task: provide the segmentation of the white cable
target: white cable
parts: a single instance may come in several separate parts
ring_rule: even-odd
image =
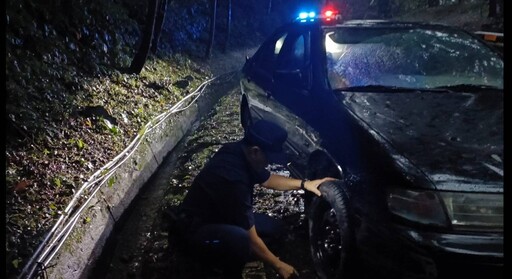
[[[223,76],[232,77],[235,72],[232,72],[212,78],[204,82],[200,85],[191,93],[179,101],[165,112],[155,117],[146,124],[143,128],[131,142],[127,147],[112,160],[94,173],[80,188],[75,194],[70,202],[52,228],[47,234],[44,239],[22,271],[18,278],[31,278],[37,267],[37,264],[42,263],[47,266],[69,235],[79,219],[79,217],[87,205],[104,183],[112,176],[116,169],[126,161],[136,150],[146,135],[152,130],[159,125],[172,114],[186,110],[201,96],[208,85]],[[64,221],[65,223],[58,234],[54,235]],[[79,205],[76,204],[83,198],[87,199]],[[92,192],[88,195],[82,194],[87,190]],[[187,104],[184,103],[193,96],[194,98]],[[76,209],[77,206],[79,208],[71,214],[72,209]],[[37,255],[42,251],[41,255]],[[27,277],[23,277],[26,273]]]

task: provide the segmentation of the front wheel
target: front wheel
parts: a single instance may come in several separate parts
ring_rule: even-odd
[[[322,194],[322,197],[315,197],[312,202],[308,216],[310,246],[313,260],[316,271],[320,278],[324,279],[345,278],[350,277],[347,262],[351,255],[352,239],[353,235],[349,217],[348,200],[347,193],[343,190],[341,181],[327,181],[322,184],[319,189]]]

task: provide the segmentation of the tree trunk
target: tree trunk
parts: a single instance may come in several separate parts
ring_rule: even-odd
[[[440,3],[440,0],[428,0],[428,7],[430,8],[434,7],[438,7]]]
[[[210,0],[211,9],[210,24],[210,35],[209,44],[206,53],[206,58],[210,58],[211,56],[214,42],[216,23],[216,14],[217,4],[217,0]]]
[[[151,53],[156,54],[158,48],[158,44],[160,36],[161,31],[165,20],[166,10],[167,4],[167,0],[160,0],[160,4],[159,6],[157,15],[154,28],[153,40],[151,46]]]
[[[232,2],[231,0],[227,0],[228,2],[227,13],[227,17],[226,36],[224,44],[224,48],[223,51],[226,52],[227,50],[228,45],[230,36],[231,28],[232,10]]]
[[[501,0],[489,0],[489,5],[488,18],[494,18],[498,17],[503,16],[503,1]]]
[[[496,11],[497,9],[497,0],[489,0],[489,7],[488,14],[488,18],[491,18],[496,17],[497,13]]]
[[[131,73],[140,74],[141,71],[146,61],[150,48],[153,36],[154,28],[156,17],[157,9],[160,0],[149,0],[145,26],[143,36],[137,52],[131,63],[130,67],[127,72]]]

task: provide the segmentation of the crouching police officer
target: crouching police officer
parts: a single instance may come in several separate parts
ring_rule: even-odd
[[[194,180],[190,189],[180,207],[180,218],[184,228],[182,234],[188,247],[202,260],[214,264],[223,271],[223,278],[242,278],[242,271],[246,263],[255,258],[259,259],[268,264],[283,278],[289,278],[299,274],[294,267],[282,261],[270,251],[263,239],[272,239],[282,232],[282,225],[279,220],[253,212],[253,187],[257,185],[276,190],[295,190],[303,188],[320,196],[319,185],[330,178],[307,181],[271,174],[265,167],[270,163],[281,163],[286,162],[282,148],[287,136],[286,131],[274,123],[259,119],[246,130],[243,140],[224,144],[207,163]]]

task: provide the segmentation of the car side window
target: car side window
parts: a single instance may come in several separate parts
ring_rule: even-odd
[[[278,57],[282,51],[283,46],[288,34],[287,32],[281,32],[276,34],[273,38],[265,43],[258,51],[254,56],[254,60],[252,66],[249,71],[250,73],[250,77],[265,90],[271,90],[273,77],[272,76],[273,71],[275,68],[276,62]]]
[[[255,67],[262,71],[266,72],[271,73],[275,65],[277,58],[280,53],[282,49],[283,44],[288,34],[284,33],[277,36],[277,39],[269,42],[261,51],[262,52],[258,54],[258,58],[255,62]]]
[[[306,65],[306,42],[307,42],[305,34],[298,34],[295,36],[289,36],[289,48],[282,53],[277,65],[277,69],[282,70],[289,70],[287,71],[301,69]]]

